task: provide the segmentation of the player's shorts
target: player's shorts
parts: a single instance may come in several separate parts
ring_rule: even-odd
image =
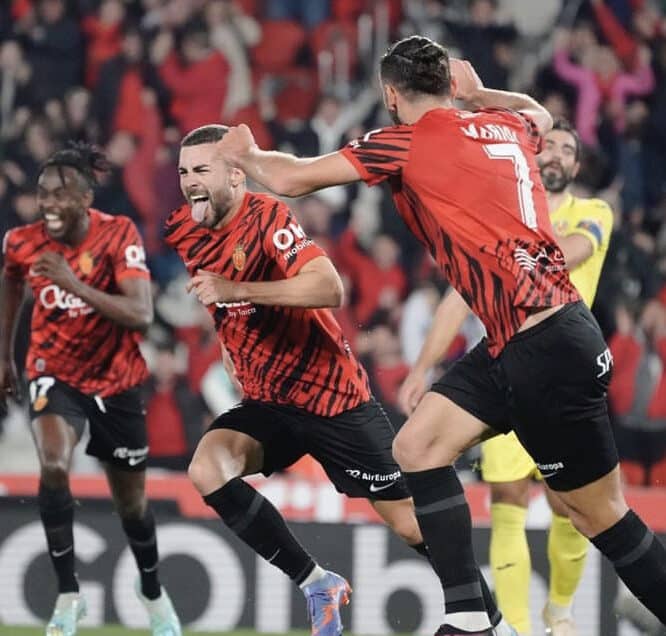
[[[514,429],[523,446],[534,459],[544,479],[553,490],[568,491],[595,481],[610,472],[618,464],[618,456],[610,424],[606,395],[611,374],[612,358],[596,321],[583,302],[570,304],[533,327],[514,335],[496,359],[491,358],[485,340],[456,362],[431,389],[443,395],[497,431],[504,433]]]
[[[498,435],[481,444],[481,472],[483,480],[490,483],[502,483],[518,481],[530,477],[540,478],[540,474],[535,462],[519,441],[514,431],[504,435]]]
[[[45,415],[60,415],[74,428],[79,440],[82,436],[87,421],[89,425],[90,440],[86,448],[86,453],[128,471],[145,471],[148,451],[145,411],[139,387],[134,387],[121,393],[104,398],[84,394],[51,376],[42,376],[31,381],[29,386],[30,394],[30,416],[32,420]]]
[[[299,408],[247,400],[217,418],[208,430],[227,429],[242,432],[261,443],[264,454],[263,474],[267,475],[286,468],[308,453],[319,462],[338,491],[350,497],[360,497],[372,500],[397,500],[410,497],[399,468],[392,456],[392,446],[395,432],[386,414],[378,402],[372,400],[332,417],[319,416]]]

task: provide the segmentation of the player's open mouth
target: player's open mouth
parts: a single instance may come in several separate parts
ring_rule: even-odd
[[[59,215],[51,213],[45,213],[43,216],[47,230],[51,232],[57,232],[61,231],[64,227],[64,223],[62,219]]]
[[[205,194],[190,195],[191,210],[193,219],[196,223],[200,223],[204,220],[206,212],[209,206],[209,197]]]

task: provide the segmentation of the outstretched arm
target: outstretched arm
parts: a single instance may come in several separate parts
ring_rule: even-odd
[[[553,122],[551,115],[544,107],[531,97],[525,94],[485,88],[473,67],[469,62],[452,58],[451,63],[451,74],[455,81],[455,97],[462,100],[472,108],[484,108],[493,107],[510,109],[524,114],[535,122],[540,135],[544,135],[552,128]]]
[[[306,262],[295,276],[279,280],[262,282],[231,281],[218,274],[203,270],[198,272],[190,281],[187,286],[188,291],[194,291],[202,304],[247,302],[262,305],[267,305],[312,308],[340,307],[343,299],[343,286],[340,278],[329,258],[320,256]]]
[[[416,362],[401,387],[398,396],[399,407],[408,415],[414,410],[427,388],[426,378],[428,373],[444,356],[454,340],[467,316],[471,311],[461,296],[455,289],[451,288],[438,306],[431,326],[425,339]]]
[[[236,127],[231,127],[218,144],[218,149],[225,161],[242,170],[251,179],[279,195],[292,197],[301,196],[326,187],[346,184],[360,180],[359,174],[350,162],[339,152],[312,158],[299,158],[290,154],[273,151],[266,151],[259,149],[248,126],[242,124]]]

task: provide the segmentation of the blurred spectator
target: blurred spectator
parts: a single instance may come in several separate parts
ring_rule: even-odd
[[[571,47],[571,34],[563,29],[556,34],[555,51],[553,60],[554,70],[561,79],[577,88],[577,96],[575,125],[583,142],[592,145],[597,145],[599,117],[606,114],[612,122],[615,130],[620,133],[625,129],[626,105],[629,96],[641,96],[650,93],[654,87],[654,74],[650,65],[651,54],[648,48],[643,47],[639,50],[637,63],[632,70],[623,72],[617,58],[610,47],[591,44],[583,52],[579,63],[573,62],[570,57]]]
[[[37,104],[34,89],[33,72],[24,55],[22,48],[17,40],[8,40],[0,45],[0,142],[10,137],[14,131],[16,110],[23,107],[34,108]]]
[[[266,3],[266,18],[274,20],[286,20],[290,19],[303,23],[306,27],[311,28],[326,20],[330,14],[330,0],[318,0],[316,3],[311,0],[272,0]]]
[[[387,412],[391,421],[395,423],[404,421],[404,416],[400,413],[397,401],[398,389],[409,372],[409,367],[402,358],[399,337],[388,325],[378,325],[371,330],[369,336],[369,356],[364,362],[368,371],[373,393],[382,404]]]
[[[662,309],[660,319],[646,324],[644,313],[637,322],[637,315],[640,305],[623,302],[618,305],[616,312],[617,331],[610,340],[609,344],[614,360],[614,373],[609,389],[609,400],[617,427],[616,436],[622,459],[638,462],[645,471],[645,486],[650,483],[651,468],[666,458],[666,332]]]
[[[122,0],[102,0],[96,15],[90,15],[85,17],[82,22],[82,29],[88,40],[86,49],[87,55],[85,73],[85,85],[92,88],[96,83],[100,67],[108,60],[120,53],[123,20],[125,16],[125,8]]]
[[[183,33],[178,51],[174,51],[174,38],[171,32],[163,31],[156,37],[151,50],[151,59],[158,67],[161,78],[171,94],[171,115],[177,123],[182,134],[202,125],[221,120],[227,93],[227,87],[229,76],[229,64],[220,52],[211,48],[210,38],[205,24],[198,22],[191,22]]]
[[[258,22],[250,16],[245,15],[234,0],[214,0],[206,4],[205,11],[205,19],[210,35],[212,45],[223,55],[230,65],[227,96],[222,113],[222,120],[233,115],[240,109],[250,104],[252,100],[252,76],[249,64],[248,50],[259,42],[261,38],[261,28]]]
[[[445,19],[444,24],[448,32],[453,38],[458,47],[463,50],[465,56],[472,64],[485,85],[501,89],[507,89],[509,71],[513,58],[512,45],[518,35],[513,23],[503,23],[498,14],[496,0],[472,0],[469,4],[469,14],[466,18],[452,19]]]
[[[400,249],[396,242],[389,236],[381,235],[375,238],[368,253],[361,249],[352,230],[348,228],[339,239],[339,261],[341,267],[352,279],[356,295],[353,301],[356,316],[361,325],[367,325],[374,314],[381,309],[390,310],[404,298],[407,290],[407,280],[404,272],[399,263]]]
[[[70,88],[82,83],[82,61],[85,57],[82,37],[77,22],[67,14],[64,0],[39,0],[35,3],[36,13],[29,16],[25,23],[26,49],[34,74],[34,88],[37,98],[41,103],[63,95]]]
[[[194,449],[203,431],[206,411],[200,396],[191,390],[181,364],[176,355],[173,343],[160,343],[157,347],[151,375],[144,388],[144,400],[146,407],[146,419],[149,448],[150,446],[149,466],[178,470],[186,469]]]

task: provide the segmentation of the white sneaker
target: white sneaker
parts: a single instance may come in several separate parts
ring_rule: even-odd
[[[139,599],[143,604],[149,614],[150,626],[152,636],[182,636],[182,632],[181,625],[170,598],[164,587],[161,587],[161,595],[156,599],[152,600],[145,597],[141,592],[140,579],[137,579],[135,586],[135,591]]]
[[[545,627],[545,633],[550,636],[577,636],[577,632],[572,617],[560,618],[556,618],[551,615],[548,605],[546,605],[543,610],[542,615]]]
[[[78,592],[59,594],[56,600],[54,611],[46,628],[46,636],[74,636],[77,632],[77,623],[87,614],[87,607],[85,599]]]

